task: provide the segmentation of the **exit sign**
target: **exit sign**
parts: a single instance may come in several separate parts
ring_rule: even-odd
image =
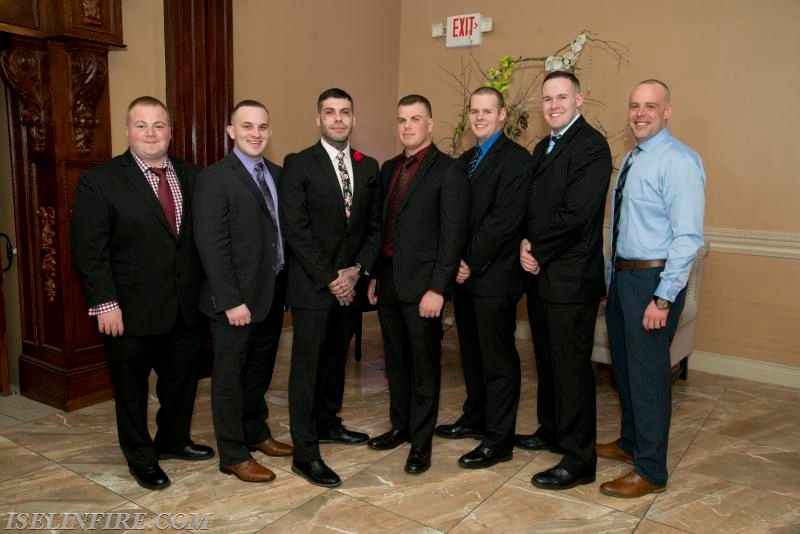
[[[446,47],[458,47],[480,45],[482,41],[481,36],[481,16],[478,12],[473,14],[460,15],[448,17],[445,31],[446,35]]]

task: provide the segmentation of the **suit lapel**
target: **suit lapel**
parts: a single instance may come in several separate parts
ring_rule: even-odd
[[[335,168],[331,159],[320,141],[315,146],[315,154],[322,172],[320,178],[323,187],[329,189],[331,197],[337,205],[337,209],[340,213],[342,218],[346,219],[342,189],[340,183],[338,172]],[[354,174],[356,173],[354,163]],[[356,180],[352,176],[351,180]],[[355,196],[353,201],[355,204]]]
[[[493,162],[496,158],[497,154],[506,142],[507,138],[505,134],[501,134],[498,138],[492,145],[488,151],[483,157],[475,170],[469,180],[473,182],[477,182],[486,169],[493,167]],[[471,153],[474,154],[474,146]],[[472,157],[471,155],[468,161],[471,161]]]
[[[438,150],[435,146],[431,146],[413,177],[399,210],[402,211],[409,199],[422,181],[423,181],[424,177],[432,166],[438,154]]]
[[[544,157],[544,151],[542,151],[542,160],[539,164],[535,175],[537,175],[543,172],[558,158],[559,154],[565,150],[571,140],[583,126],[586,122],[581,115],[562,137],[558,142],[552,152]],[[545,138],[544,142],[546,142],[545,149],[549,144],[549,140]]]
[[[177,239],[173,232],[171,227],[168,222],[157,196],[131,154],[128,152],[123,169],[123,175],[137,196],[139,196],[154,214],[161,224],[166,232],[175,239]]]
[[[227,157],[233,171],[234,179],[239,181],[256,199],[267,218],[271,220],[266,202],[262,193],[255,181],[244,165],[239,159],[234,152],[229,152]]]

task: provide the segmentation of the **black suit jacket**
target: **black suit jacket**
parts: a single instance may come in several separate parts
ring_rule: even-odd
[[[546,300],[558,303],[572,303],[585,302],[602,296],[605,292],[603,250],[603,222],[606,196],[612,171],[611,153],[606,139],[580,116],[561,138],[551,154],[544,156],[550,138],[545,138],[537,144],[532,153],[532,178],[529,197],[526,236],[532,243],[533,255],[541,265],[541,272],[532,281],[532,289]]]
[[[489,149],[472,175],[467,180],[470,194],[466,244],[463,258],[472,272],[465,284],[467,291],[480,296],[497,296],[521,293],[525,290],[525,275],[519,263],[519,244],[522,238],[526,198],[529,176],[529,156],[527,150],[502,134]],[[474,147],[460,156],[459,165],[465,172],[474,155]]]
[[[166,333],[173,326],[179,306],[188,325],[193,326],[203,318],[197,307],[197,294],[204,276],[192,237],[191,199],[194,182],[198,170],[192,163],[170,158],[180,181],[183,200],[182,220],[178,237],[173,235],[156,195],[130,153],[125,153],[82,173],[77,186],[70,233],[71,246],[87,303],[91,307],[117,299],[122,312],[125,334],[137,336]]]
[[[397,216],[393,243],[393,265],[395,289],[400,300],[407,303],[417,303],[430,288],[444,295],[451,292],[463,248],[466,225],[467,197],[468,193],[463,171],[452,170],[453,159],[441,152],[433,145],[427,152],[415,174]],[[383,164],[380,173],[383,221],[387,214],[391,181],[397,165],[402,163],[405,157],[401,154]],[[380,269],[379,261],[376,271]]]
[[[339,178],[331,160],[321,143],[317,142],[308,149],[286,156],[279,194],[281,205],[281,224],[288,247],[289,264],[287,287],[287,303],[294,307],[323,310],[333,307],[337,302],[327,285],[338,277],[338,270],[358,263],[369,270],[375,265],[380,243],[381,210],[378,179],[378,165],[376,160],[351,149],[354,194],[350,224],[347,223]]]
[[[224,158],[202,170],[198,176],[193,202],[195,221],[195,241],[207,278],[201,289],[199,302],[201,311],[213,319],[227,320],[223,312],[244,303],[248,306],[254,323],[265,319],[273,302],[278,241],[277,233],[263,196],[252,176],[234,152],[229,152]],[[270,161],[265,161],[278,189],[282,169]]]

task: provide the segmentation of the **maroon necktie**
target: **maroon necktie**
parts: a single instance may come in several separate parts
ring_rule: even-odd
[[[158,176],[159,180],[157,192],[158,198],[165,215],[175,236],[178,236],[175,204],[174,199],[166,177],[166,169],[162,168],[156,168],[150,167],[151,171]]]

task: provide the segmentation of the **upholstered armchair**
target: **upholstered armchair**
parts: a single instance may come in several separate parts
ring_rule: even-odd
[[[693,351],[698,307],[699,290],[704,260],[708,253],[708,245],[705,244],[697,250],[697,256],[692,268],[687,285],[685,305],[679,320],[678,328],[670,350],[670,359],[673,370],[673,379],[678,377],[686,381],[688,368],[688,358]],[[611,365],[611,357],[604,313],[606,309],[602,305],[599,310],[597,322],[595,327],[594,346],[591,359],[596,362]]]

